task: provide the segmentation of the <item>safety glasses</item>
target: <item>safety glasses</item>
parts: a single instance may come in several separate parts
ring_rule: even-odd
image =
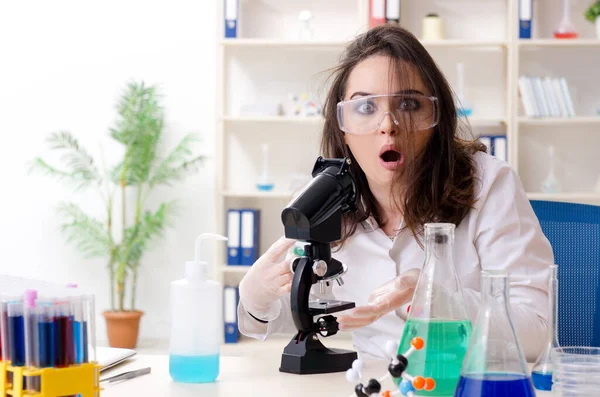
[[[420,131],[429,129],[437,125],[439,121],[438,101],[436,97],[430,97],[419,94],[404,94],[377,95],[370,95],[337,103],[337,116],[339,128],[343,131],[350,134],[367,134],[376,131],[380,126],[385,116],[389,115],[395,125],[402,129],[406,129],[410,131]]]

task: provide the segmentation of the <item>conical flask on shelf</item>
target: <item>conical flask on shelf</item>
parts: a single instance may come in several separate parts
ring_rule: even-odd
[[[455,225],[446,223],[431,223],[425,225],[425,261],[415,291],[398,351],[399,355],[409,349],[412,338],[419,337],[424,340],[426,348],[412,354],[407,369],[409,373],[435,379],[436,388],[432,391],[416,390],[415,395],[444,396],[453,394],[458,382],[463,361],[468,347],[472,329],[471,321],[469,320],[459,280],[454,267],[453,252]]]
[[[499,397],[503,396],[520,397],[533,397],[535,393],[521,346],[519,342],[511,316],[509,305],[509,290],[508,277],[506,273],[497,271],[483,271],[481,275],[481,303],[468,350],[461,372],[461,376],[454,397]]]
[[[552,383],[553,370],[551,358],[551,353],[553,349],[559,347],[558,334],[558,282],[557,273],[558,269],[557,265],[552,265],[550,268],[551,271],[549,280],[548,323],[548,330],[546,343],[544,349],[537,359],[532,369],[532,381],[535,388],[540,390],[551,391],[553,382]]]

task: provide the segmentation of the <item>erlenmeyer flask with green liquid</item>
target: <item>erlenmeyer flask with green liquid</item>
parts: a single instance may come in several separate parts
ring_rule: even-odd
[[[407,373],[434,378],[436,386],[433,391],[416,390],[414,394],[422,396],[452,396],[458,383],[464,358],[469,345],[472,329],[472,324],[468,317],[460,283],[454,267],[453,248],[455,225],[446,223],[431,223],[425,225],[425,261],[415,291],[398,351],[399,355],[410,348],[411,340],[416,337],[423,338],[426,347],[411,354],[407,369]]]

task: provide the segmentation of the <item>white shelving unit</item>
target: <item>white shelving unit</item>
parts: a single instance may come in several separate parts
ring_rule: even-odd
[[[600,62],[600,41],[595,38],[594,27],[583,19],[584,2],[573,2],[572,17],[581,37],[573,40],[555,40],[551,32],[561,18],[562,0],[534,1],[534,39],[518,39],[518,0],[466,0],[459,2],[428,0],[402,0],[401,24],[420,38],[422,17],[436,11],[444,20],[446,40],[423,42],[453,87],[456,81],[456,62],[464,62],[466,75],[466,96],[474,107],[474,114],[468,120],[474,135],[506,135],[508,142],[508,162],[517,170],[531,199],[569,201],[600,204],[600,194],[594,191],[600,170],[597,152],[600,147],[600,116],[596,115],[595,108],[600,108],[600,82],[597,78],[597,69]],[[273,110],[267,115],[242,111],[249,105],[275,109],[278,102],[287,107],[288,93],[307,93],[318,101],[324,97],[328,68],[334,66],[345,45],[354,37],[368,28],[368,0],[240,0],[240,28],[237,39],[224,39],[223,23],[218,23],[218,51],[217,180],[215,206],[218,232],[225,233],[225,215],[228,208],[252,206],[261,210],[260,253],[264,252],[283,232],[279,215],[291,197],[289,172],[309,175],[318,153],[322,118],[275,114]],[[578,117],[537,119],[525,117],[518,87],[518,77],[524,74],[566,77]],[[555,145],[559,177],[565,192],[552,195],[541,193],[540,188],[548,167],[546,149],[549,143]],[[271,144],[271,168],[276,186],[274,192],[260,192],[253,186],[262,164],[260,143]],[[218,250],[216,274],[225,284],[236,284],[248,268],[226,265],[225,250]],[[297,14],[303,9],[309,9],[313,15],[314,40],[295,40]],[[220,1],[218,21],[223,21],[223,1]]]

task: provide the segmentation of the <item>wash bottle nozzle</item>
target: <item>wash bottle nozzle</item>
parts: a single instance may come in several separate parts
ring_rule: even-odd
[[[186,262],[185,267],[185,277],[189,279],[194,278],[205,275],[204,273],[208,264],[207,261],[201,260],[201,255],[200,251],[203,240],[211,238],[217,240],[228,241],[227,237],[222,236],[217,234],[209,233],[204,233],[196,238],[195,247],[195,256],[193,261]]]

